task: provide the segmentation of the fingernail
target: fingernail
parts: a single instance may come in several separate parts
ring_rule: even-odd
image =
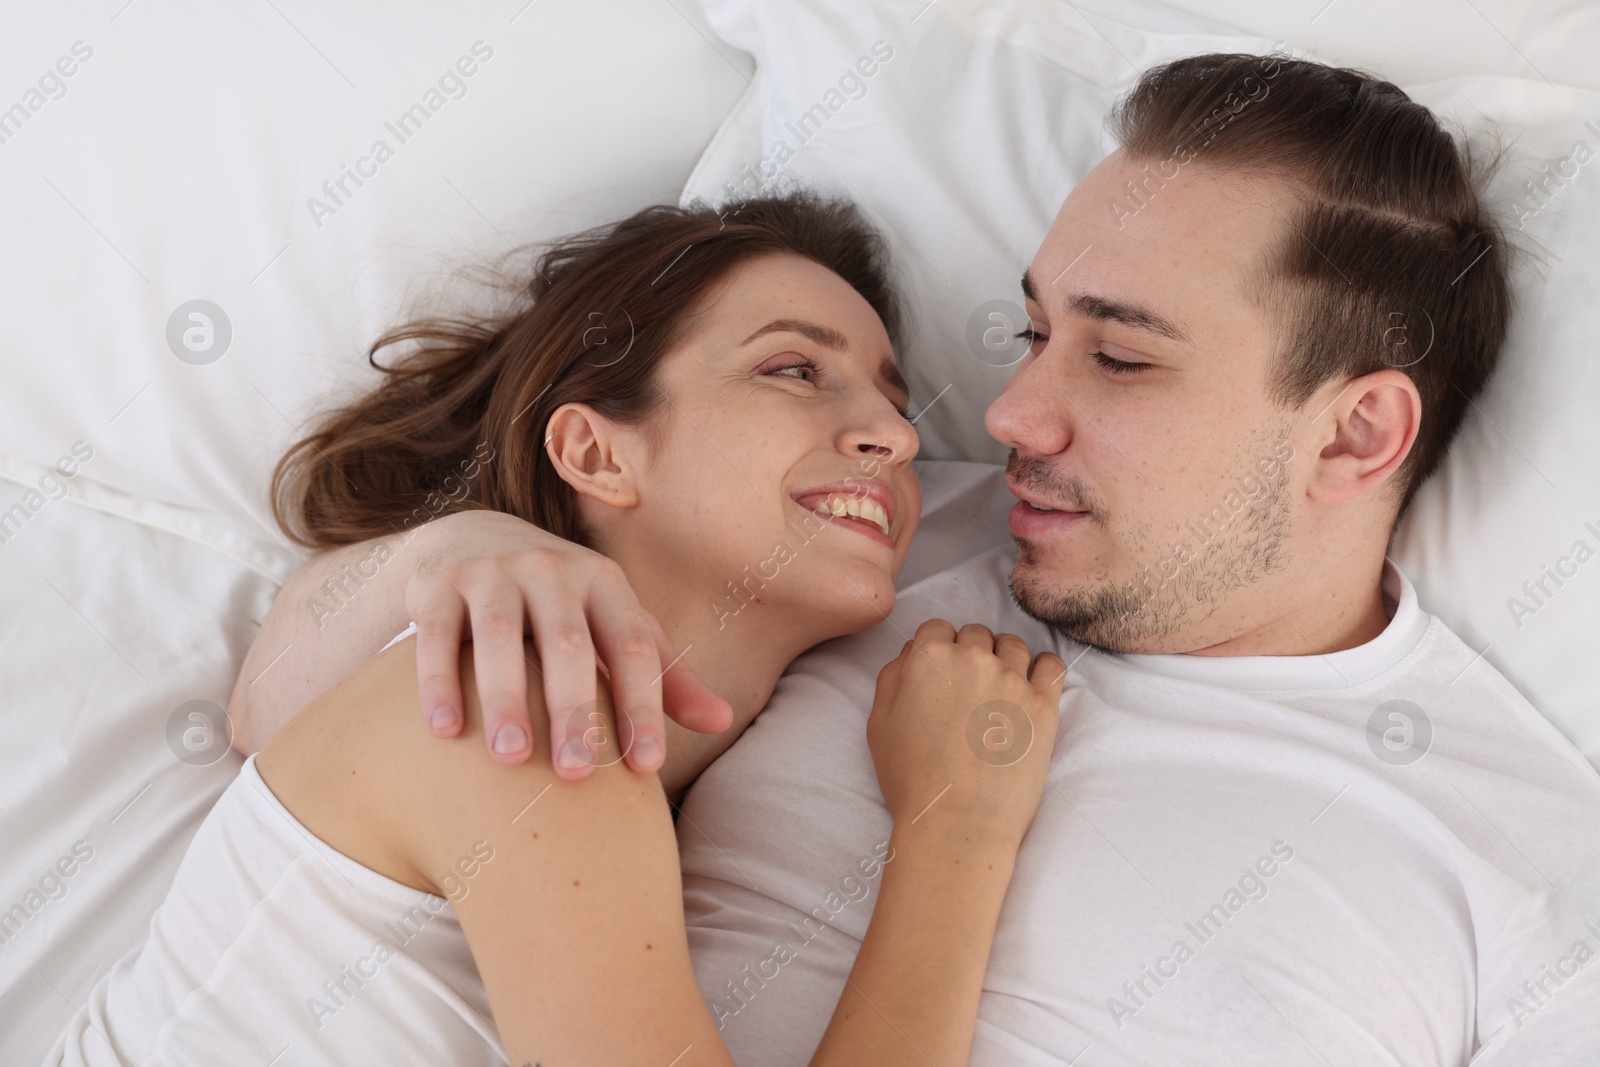
[[[520,726],[513,724],[505,724],[497,729],[494,738],[493,749],[498,754],[510,754],[518,752],[525,748],[528,742],[528,735]]]
[[[633,751],[637,762],[646,765],[653,765],[660,762],[662,754],[660,742],[653,736],[644,736],[636,739]]]
[[[588,764],[588,751],[581,736],[574,736],[563,746],[558,756],[558,761],[561,767],[568,769],[575,769]]]
[[[452,708],[448,706],[439,706],[432,710],[429,717],[430,727],[436,729],[443,728],[453,724],[455,720],[455,714]]]

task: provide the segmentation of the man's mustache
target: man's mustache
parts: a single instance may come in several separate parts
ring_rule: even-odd
[[[1057,472],[1046,458],[1034,456],[1022,457],[1016,449],[1012,449],[1008,457],[1007,472],[1013,482],[1039,496],[1060,504],[1066,509],[1087,512],[1095,522],[1104,525],[1106,518],[1104,506],[1090,488],[1080,480]]]

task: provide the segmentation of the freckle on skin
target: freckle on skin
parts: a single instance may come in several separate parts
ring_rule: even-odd
[[[574,879],[572,884],[575,887],[579,886],[580,884],[579,880],[575,879]]]

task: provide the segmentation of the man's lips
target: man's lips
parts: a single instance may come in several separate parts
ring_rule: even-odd
[[[1061,533],[1080,525],[1089,518],[1089,512],[1043,511],[1037,510],[1024,501],[1019,501],[1008,514],[1008,525],[1013,535],[1025,539],[1040,539]]]
[[[1008,477],[1008,489],[1020,500],[1008,514],[1008,524],[1013,534],[1022,538],[1034,539],[1054,535],[1076,527],[1089,517],[1090,512],[1072,509],[1051,502],[1036,494],[1020,487]]]

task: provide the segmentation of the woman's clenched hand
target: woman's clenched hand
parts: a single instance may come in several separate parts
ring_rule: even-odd
[[[1046,651],[1033,658],[1025,641],[1013,634],[994,635],[982,625],[969,624],[957,632],[950,623],[935,618],[924,623],[898,656],[881,670],[867,733],[880,784],[898,834],[915,822],[934,825],[1016,847],[1031,822],[1042,793],[1055,738],[1065,669],[1060,658]]]

